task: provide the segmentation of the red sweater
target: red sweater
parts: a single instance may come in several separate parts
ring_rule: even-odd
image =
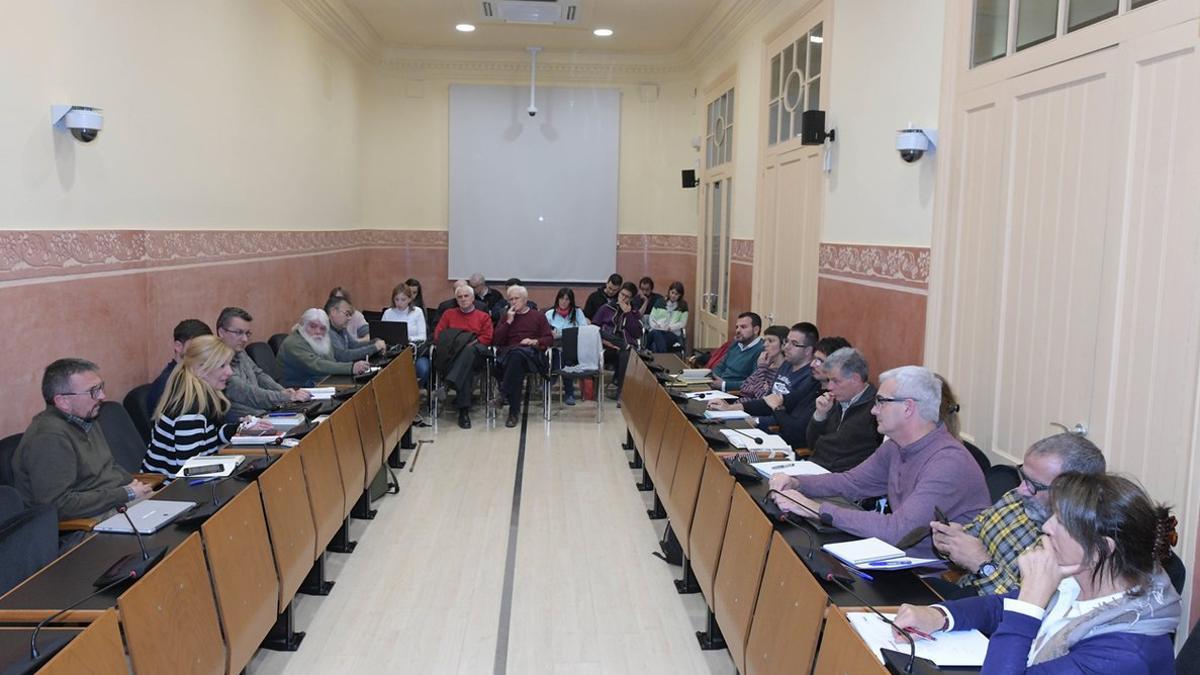
[[[476,309],[467,313],[462,312],[457,306],[443,312],[434,332],[434,340],[436,341],[443,329],[451,328],[468,331],[477,335],[481,344],[491,346],[493,337],[493,328],[490,316],[487,312]]]
[[[543,350],[553,345],[553,335],[547,319],[541,312],[530,310],[522,314],[515,315],[511,325],[507,323],[507,314],[502,315],[500,321],[496,326],[494,342],[497,347],[505,347],[518,346],[523,339],[532,338],[538,340],[538,348]]]

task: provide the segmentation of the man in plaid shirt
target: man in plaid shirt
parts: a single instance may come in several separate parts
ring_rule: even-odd
[[[934,547],[966,572],[958,579],[956,596],[1002,594],[1019,587],[1020,580],[1017,557],[1038,539],[1041,526],[1049,517],[1049,486],[1058,475],[1065,472],[1100,474],[1106,471],[1105,460],[1100,450],[1086,438],[1063,432],[1035,442],[1025,453],[1023,465],[1017,467],[1022,482],[965,525],[954,523],[944,525],[936,521],[931,523]]]

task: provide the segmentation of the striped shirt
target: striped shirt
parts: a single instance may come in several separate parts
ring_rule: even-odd
[[[219,424],[199,413],[182,413],[173,417],[165,412],[156,419],[151,439],[143,464],[143,471],[163,474],[171,476],[175,475],[187,460],[193,457],[215,454],[223,445],[227,444],[238,428],[237,424]]]
[[[1020,587],[1020,574],[1017,562],[1019,555],[1038,540],[1041,524],[1031,518],[1025,506],[1025,499],[1014,489],[1008,492],[996,503],[982,512],[964,527],[964,532],[979,538],[997,569],[991,576],[981,576],[970,570],[959,579],[958,585],[962,587],[974,587],[980,595],[1004,594]]]

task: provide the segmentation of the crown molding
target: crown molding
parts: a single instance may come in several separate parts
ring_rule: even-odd
[[[370,65],[377,65],[381,62],[384,49],[383,40],[366,19],[357,11],[341,0],[282,0],[285,5],[289,7],[325,38],[351,55],[359,58]]]
[[[711,13],[687,39],[681,49],[682,59],[698,71],[712,59],[734,46],[745,33],[779,4],[781,0],[729,0],[723,11]]]

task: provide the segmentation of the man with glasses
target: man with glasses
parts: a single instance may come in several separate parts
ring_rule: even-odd
[[[245,350],[253,334],[251,328],[252,317],[246,310],[236,307],[225,307],[217,319],[217,337],[235,352],[231,365],[232,374],[223,393],[231,402],[226,421],[235,421],[249,415],[262,415],[278,405],[293,401],[307,401],[312,395],[301,389],[284,388],[258,366]]]
[[[42,395],[47,405],[43,411],[34,416],[11,460],[15,486],[28,504],[54,504],[61,520],[97,516],[125,503],[148,496],[152,487],[136,479],[116,463],[97,420],[101,406],[106,398],[103,382],[94,363],[77,358],[65,358],[53,362],[45,369],[42,381]]]
[[[934,519],[935,507],[940,508],[951,522],[966,523],[988,507],[988,490],[982,471],[968,451],[940,424],[941,381],[928,369],[917,366],[906,366],[883,372],[872,410],[879,433],[888,438],[868,459],[849,471],[815,476],[789,477],[781,473],[771,477],[770,485],[776,504],[783,510],[814,519],[861,537],[875,537],[895,545],[904,535]],[[855,501],[886,494],[892,512],[887,514],[817,501],[813,498],[840,497]],[[927,538],[907,550],[911,556],[933,557],[933,545]]]
[[[870,412],[875,403],[876,390],[869,382],[869,369],[867,361],[858,350],[847,347],[835,351],[823,360],[822,370],[826,380],[825,384],[826,392],[816,399],[814,412],[806,430],[806,445],[812,452],[810,460],[833,472],[840,472],[854,468],[872,454],[882,441]]]
[[[1071,472],[1094,475],[1106,473],[1106,462],[1100,449],[1084,437],[1068,433],[1062,433],[1036,441],[1025,453],[1022,465],[1017,467],[1022,482],[964,526],[954,522],[947,525],[934,521],[930,524],[935,548],[965,571],[955,585],[937,578],[930,580],[942,597],[953,598],[975,595],[1003,594],[1020,587],[1020,576],[1017,561],[1019,555],[1038,540],[1042,524],[1049,518],[1049,485],[1062,473]]]
[[[792,326],[783,345],[784,362],[777,375],[770,394],[762,398],[748,401],[743,404],[714,401],[709,404],[710,408],[718,410],[743,410],[756,418],[755,425],[764,430],[778,425],[779,435],[794,448],[806,446],[805,435],[808,423],[812,415],[820,386],[810,365],[813,357],[813,348],[819,337],[818,329],[813,323],[801,322]]]

